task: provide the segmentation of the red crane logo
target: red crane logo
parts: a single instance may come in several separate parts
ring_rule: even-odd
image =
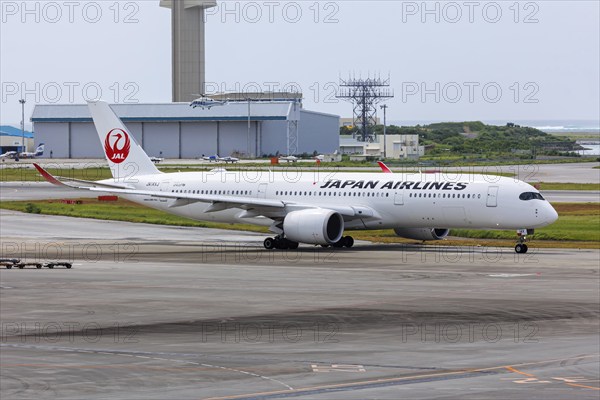
[[[118,164],[122,162],[126,159],[129,154],[131,144],[129,136],[124,130],[117,128],[110,130],[106,137],[104,144],[105,152],[109,160],[113,162]]]

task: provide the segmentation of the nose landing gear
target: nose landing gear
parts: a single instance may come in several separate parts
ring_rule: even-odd
[[[534,231],[533,229],[520,229],[516,231],[518,236],[517,243],[515,246],[515,252],[520,254],[524,254],[528,252],[528,247],[526,243],[528,241],[527,236],[529,234],[533,235]]]

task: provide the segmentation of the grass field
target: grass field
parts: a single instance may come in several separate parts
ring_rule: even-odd
[[[81,204],[65,204],[57,200],[33,201],[5,201],[0,203],[0,208],[51,215],[60,215],[76,217],[102,219],[168,225],[228,229],[268,233],[267,228],[250,225],[229,224],[194,221],[149,208],[121,199],[116,202],[100,202],[95,199],[80,199]],[[600,248],[600,203],[557,203],[553,205],[559,213],[559,220],[551,226],[537,230],[534,238],[537,247]],[[448,240],[432,242],[438,245],[457,245],[474,244],[488,246],[514,246],[515,231],[505,231],[452,230]],[[355,231],[351,234],[357,239],[391,243],[414,243],[415,241],[397,237],[392,230],[376,230],[374,231]]]

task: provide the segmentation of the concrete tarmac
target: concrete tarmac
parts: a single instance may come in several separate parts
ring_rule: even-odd
[[[73,269],[0,269],[0,397],[4,399],[58,398],[67,399],[261,398],[350,399],[378,398],[451,399],[562,399],[566,398],[597,399],[600,391],[599,295],[600,252],[596,250],[535,249],[535,241],[526,255],[517,255],[510,249],[408,245],[379,245],[361,242],[351,249],[327,249],[303,245],[296,251],[266,251],[261,247],[262,235],[194,228],[179,228],[1,212],[2,257],[17,257],[29,261],[51,261],[56,258],[73,260]]]

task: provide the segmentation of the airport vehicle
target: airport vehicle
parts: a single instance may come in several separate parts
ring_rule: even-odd
[[[557,220],[558,214],[534,187],[516,179],[497,176],[473,175],[413,174],[350,173],[322,171],[288,173],[267,171],[228,171],[222,168],[207,172],[189,172],[161,173],[106,102],[88,102],[92,117],[114,178],[95,182],[54,177],[38,165],[34,164],[43,177],[53,184],[97,192],[109,192],[141,204],[191,219],[232,223],[247,223],[266,226],[277,236],[264,239],[265,249],[297,248],[299,243],[350,248],[354,242],[353,237],[343,235],[348,230],[393,229],[398,236],[419,240],[441,240],[448,234],[450,228],[486,229],[494,230],[531,229],[547,226]],[[527,246],[520,243],[514,248],[521,253],[527,252]]]
[[[215,100],[209,97],[205,96],[201,96],[190,103],[190,106],[193,108],[199,107],[203,109],[205,108],[210,109],[211,107],[224,105],[228,103],[225,101]]]
[[[0,266],[4,266],[7,269],[17,268],[22,269],[29,266],[34,267],[40,269],[44,267],[52,269],[56,266],[63,266],[68,269],[72,269],[72,263],[68,262],[51,262],[47,263],[31,262],[23,262],[19,259],[0,259]]]
[[[19,157],[22,158],[34,158],[39,157],[43,155],[44,151],[45,144],[44,143],[40,143],[36,149],[35,152],[23,152],[19,153]]]

